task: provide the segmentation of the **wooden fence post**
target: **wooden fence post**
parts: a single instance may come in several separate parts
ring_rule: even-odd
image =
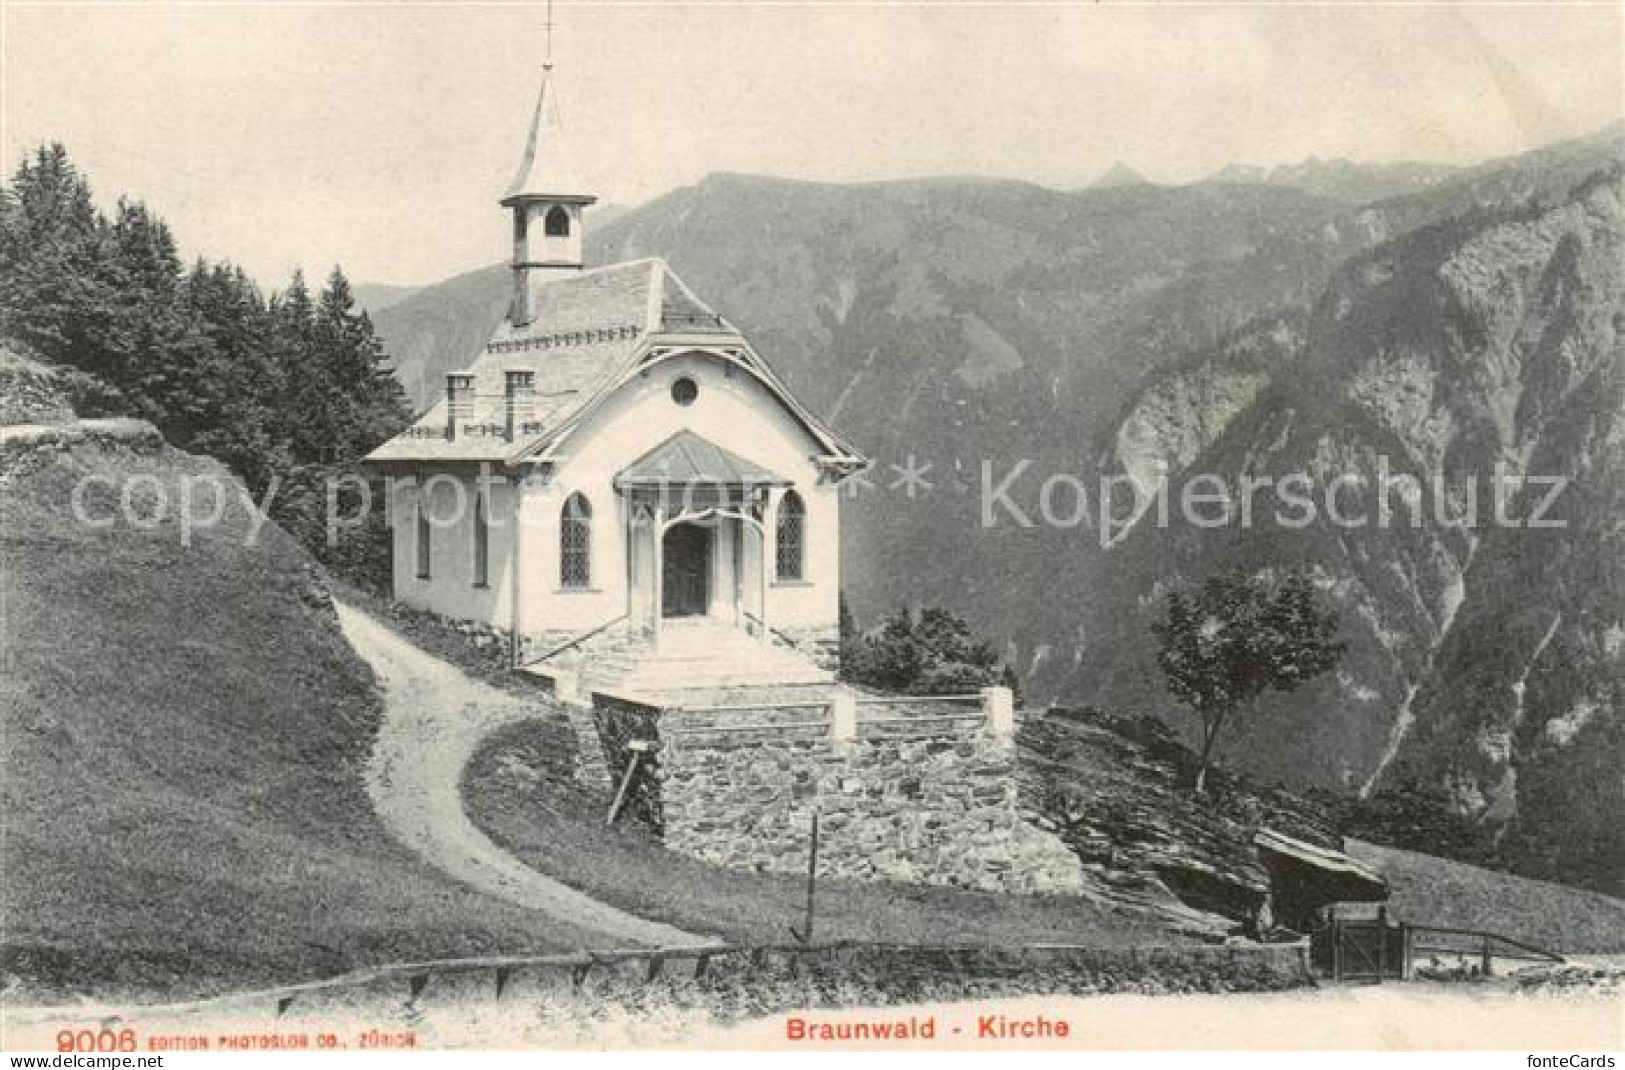
[[[621,782],[606,819],[606,826],[613,825],[623,805],[642,756],[653,750],[653,744],[647,741],[633,740],[627,746],[631,756]]]
[[[813,940],[818,849],[819,845],[819,809],[812,810],[811,820],[809,856],[806,884],[806,897],[804,921],[804,927],[799,931],[792,927],[790,931],[801,945],[810,945]]]
[[[1341,981],[1343,977],[1343,959],[1342,934],[1340,920],[1334,916],[1331,923],[1332,957],[1332,973],[1334,981]]]

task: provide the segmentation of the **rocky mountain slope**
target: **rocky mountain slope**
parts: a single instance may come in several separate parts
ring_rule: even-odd
[[[1176,928],[1245,931],[1272,885],[1266,855],[1255,845],[1255,834],[1266,829],[1311,845],[1342,851],[1371,867],[1388,882],[1392,917],[1408,923],[1483,929],[1565,952],[1599,952],[1625,949],[1625,900],[1348,838],[1340,834],[1336,802],[1270,788],[1221,772],[1207,799],[1195,799],[1189,789],[1197,757],[1155,718],[1127,718],[1097,710],[1056,708],[1026,716],[1020,730],[1023,800],[1041,824],[1062,836],[1083,862],[1089,897],[1134,917],[1147,912]]]
[[[1313,523],[1299,524],[1266,492],[1251,530],[1142,523],[1114,552],[1115,567],[1096,585],[1088,619],[1098,629],[1088,657],[1055,689],[1131,709],[1168,707],[1143,633],[1162,583],[1227,568],[1308,567],[1341,610],[1350,653],[1336,676],[1299,695],[1275,699],[1230,741],[1251,768],[1294,782],[1332,784],[1363,795],[1402,783],[1441,791],[1455,811],[1480,823],[1489,848],[1520,869],[1616,889],[1625,867],[1625,803],[1618,770],[1625,762],[1622,544],[1618,524],[1625,469],[1621,469],[1625,236],[1619,166],[1523,205],[1466,213],[1383,244],[1339,270],[1297,338],[1277,324],[1232,341],[1189,374],[1166,376],[1132,406],[1114,445],[1116,463],[1132,472],[1169,457],[1174,488],[1205,472],[1236,488],[1247,475],[1275,480],[1300,472],[1318,508]],[[1278,356],[1275,374],[1261,376],[1245,357],[1262,346]],[[1506,523],[1495,516],[1497,478],[1504,479]],[[1334,482],[1337,489],[1341,524],[1326,506]]]

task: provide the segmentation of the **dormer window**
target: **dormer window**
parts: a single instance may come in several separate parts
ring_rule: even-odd
[[[563,206],[554,206],[546,213],[544,227],[546,236],[550,238],[567,238],[570,234],[570,219],[568,211]]]

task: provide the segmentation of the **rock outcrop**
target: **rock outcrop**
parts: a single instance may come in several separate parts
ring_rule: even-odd
[[[1343,844],[1329,813],[1310,801],[1220,774],[1204,798],[1192,796],[1195,758],[1160,721],[1117,717],[1093,710],[1054,709],[1024,720],[1019,734],[1022,808],[1036,825],[1059,835],[1082,861],[1086,895],[1126,911],[1157,915],[1176,927],[1210,936],[1252,931],[1271,890],[1270,876],[1253,845],[1254,834],[1266,827],[1321,846],[1340,850]]]

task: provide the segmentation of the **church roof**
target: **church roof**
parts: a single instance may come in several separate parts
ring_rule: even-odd
[[[444,397],[418,417],[412,426],[368,455],[371,462],[504,462],[537,455],[555,441],[560,431],[586,412],[596,400],[634,370],[638,356],[659,340],[674,340],[744,350],[749,347],[732,324],[694,295],[661,259],[639,260],[545,278],[533,284],[530,306],[535,318],[521,326],[504,319],[465,373],[473,376],[472,403],[455,439],[446,438],[447,414]],[[506,433],[506,379],[508,371],[532,372],[533,392],[530,407],[511,442]],[[798,408],[764,366],[762,374],[833,454],[853,454],[836,437]]]
[[[578,169],[558,114],[557,92],[553,85],[553,70],[549,66],[544,73],[524,152],[517,172],[501,202],[505,206],[531,198],[542,198],[590,203],[596,200]]]
[[[686,429],[676,433],[618,473],[615,479],[616,488],[639,486],[680,486],[698,484],[720,484],[734,486],[786,485],[789,481],[743,457],[711,442],[694,432]]]

